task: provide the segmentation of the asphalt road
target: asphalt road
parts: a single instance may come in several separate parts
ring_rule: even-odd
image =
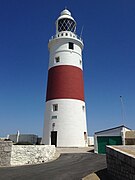
[[[87,175],[93,172],[99,171],[106,168],[106,159],[105,155],[100,155],[92,153],[83,153],[81,154],[62,154],[57,160],[47,163],[45,163],[37,165],[30,165],[18,167],[1,167],[0,170],[0,180],[79,180],[86,176]]]

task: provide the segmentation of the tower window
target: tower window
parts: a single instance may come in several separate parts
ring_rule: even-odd
[[[85,106],[83,104],[82,108],[83,112],[85,110]]]
[[[70,42],[69,43],[69,49],[73,49],[72,50],[74,49],[74,44]]]
[[[58,111],[58,104],[53,104],[53,111]]]
[[[80,64],[81,66],[82,62],[80,59]]]
[[[55,57],[55,63],[61,62],[60,61],[60,57],[58,56],[59,57]]]
[[[57,116],[52,116],[52,119],[57,119]]]

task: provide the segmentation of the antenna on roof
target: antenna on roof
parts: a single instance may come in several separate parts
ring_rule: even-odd
[[[80,38],[82,38],[82,35],[84,27],[83,25],[82,27],[80,35]]]

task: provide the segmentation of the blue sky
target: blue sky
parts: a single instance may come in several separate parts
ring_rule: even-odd
[[[41,0],[1,0],[0,3],[0,136],[4,136],[8,134],[16,133],[18,129],[22,133],[33,133],[41,136],[43,131],[46,87],[48,63],[49,56],[48,49],[48,41],[55,32],[55,21],[66,6],[71,12],[77,23],[77,34],[80,35],[82,26],[84,27],[83,33],[84,47],[83,55],[85,90],[85,96],[87,108],[87,116],[88,132],[90,136],[96,131],[117,126],[124,124],[130,128],[135,129],[135,69],[135,0],[90,0],[81,1],[63,0],[51,1]],[[123,96],[125,118],[123,122],[121,114],[121,109],[120,96]]]

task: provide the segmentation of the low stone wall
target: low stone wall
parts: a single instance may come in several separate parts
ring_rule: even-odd
[[[128,153],[111,146],[107,146],[106,149],[107,166],[108,173],[111,175],[112,179],[117,180],[131,180],[135,179],[135,156],[131,154],[128,154]],[[118,146],[121,147],[123,146]]]
[[[53,159],[56,149],[55,151],[55,146],[43,145],[14,145],[12,146],[11,159],[11,165],[13,166],[18,165],[35,164],[47,162],[52,159]]]
[[[0,166],[10,166],[11,154],[12,146],[12,142],[10,141],[0,141]]]
[[[49,145],[13,145],[11,141],[0,141],[0,166],[11,166],[31,164],[35,164],[47,162],[53,159],[55,155],[56,151],[56,150],[55,146]]]

